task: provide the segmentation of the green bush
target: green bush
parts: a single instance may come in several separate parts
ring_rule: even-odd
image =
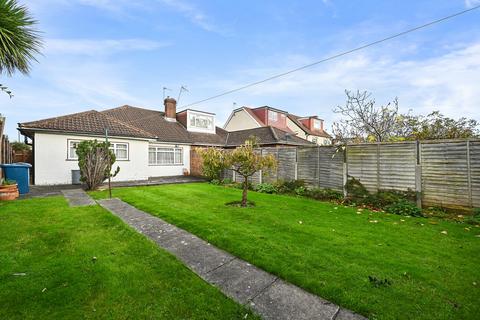
[[[418,217],[423,216],[422,213],[421,209],[416,206],[416,204],[405,199],[401,199],[396,202],[384,208],[389,213],[400,215],[409,216],[416,216]]]
[[[210,184],[217,185],[221,185],[223,182],[221,180],[217,179],[213,179],[209,181]]]
[[[338,191],[327,188],[323,189],[319,188],[313,188],[315,189],[308,190],[306,194],[306,196],[317,200],[326,201],[339,201],[343,199],[343,193]]]
[[[302,186],[301,186],[299,187],[298,187],[294,189],[294,193],[299,196],[305,196],[308,190],[306,187]]]
[[[371,194],[368,191],[359,180],[353,177],[349,177],[349,178],[345,186],[348,196],[348,198],[362,202],[366,198]]]
[[[269,183],[261,183],[254,186],[253,189],[258,192],[271,194],[276,193],[278,192],[277,188],[273,185]]]
[[[233,180],[232,182],[232,179],[228,178],[226,178],[222,180],[222,183],[226,185],[232,184]]]
[[[279,180],[273,184],[276,188],[278,191],[278,193],[285,194],[296,194],[296,189],[302,187],[306,188],[305,187],[305,182],[302,180]]]
[[[475,225],[479,225],[480,223],[480,208],[475,208],[473,211],[472,215],[467,215],[464,221],[469,224]]]

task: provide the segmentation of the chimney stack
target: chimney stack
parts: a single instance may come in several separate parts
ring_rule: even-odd
[[[173,98],[168,97],[164,99],[165,115],[166,120],[172,121],[176,121],[176,105],[177,103],[175,99]]]

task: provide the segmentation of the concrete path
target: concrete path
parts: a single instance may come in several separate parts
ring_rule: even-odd
[[[82,189],[69,189],[65,190],[61,190],[61,192],[67,200],[69,203],[70,207],[85,206],[96,205],[96,202]]]
[[[292,320],[315,319],[344,320],[357,320],[365,318],[342,308],[287,282],[223,251],[213,246],[199,238],[158,218],[137,209],[118,199],[107,199],[98,201],[100,205],[119,217],[125,222],[149,238],[184,262],[187,266],[205,280],[217,287],[225,294],[241,304],[248,305],[265,319],[274,319],[278,320],[287,319]]]
[[[146,186],[151,186],[169,184],[181,184],[188,183],[205,182],[206,180],[202,178],[198,177],[190,176],[170,176],[168,177],[151,177],[147,180],[124,181],[116,182],[112,182],[112,187],[116,188],[119,187]],[[20,195],[21,198],[33,198],[40,197],[55,196],[62,195],[62,191],[65,190],[77,189],[82,188],[82,185],[77,185],[66,184],[62,185],[30,185],[30,192],[26,194]],[[103,184],[99,189],[107,189],[107,184]]]

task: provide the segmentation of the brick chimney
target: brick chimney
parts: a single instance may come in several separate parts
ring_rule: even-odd
[[[177,103],[175,99],[173,98],[167,97],[164,101],[165,112],[165,116],[166,120],[172,121],[176,121],[176,105]]]

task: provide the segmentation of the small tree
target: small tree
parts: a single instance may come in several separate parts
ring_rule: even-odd
[[[225,168],[224,154],[222,150],[218,148],[211,147],[206,149],[200,149],[199,152],[201,156],[203,161],[202,166],[203,164],[202,171],[204,176],[210,180],[219,179],[221,173]]]
[[[85,182],[87,186],[87,190],[96,190],[109,176],[112,177],[116,176],[120,170],[118,166],[114,173],[111,173],[111,169],[116,160],[115,154],[110,149],[110,143],[106,142],[99,142],[96,140],[86,140],[79,143],[76,150],[78,157],[78,162],[81,174],[81,181]]]
[[[226,151],[224,155],[224,163],[226,167],[230,167],[237,173],[243,177],[243,188],[241,204],[242,208],[247,206],[248,180],[252,175],[261,170],[265,170],[274,169],[277,164],[275,157],[271,154],[264,156],[258,153],[255,149],[257,146],[257,141],[254,137],[250,137],[244,144],[231,151]]]
[[[387,141],[396,134],[398,113],[398,99],[396,98],[391,102],[383,106],[377,106],[375,99],[371,98],[371,93],[367,92],[353,92],[346,90],[345,92],[347,99],[345,106],[337,106],[333,111],[343,116],[341,120],[333,125],[333,132],[337,141],[345,142],[348,141],[361,142],[365,141],[374,142],[378,142]]]

